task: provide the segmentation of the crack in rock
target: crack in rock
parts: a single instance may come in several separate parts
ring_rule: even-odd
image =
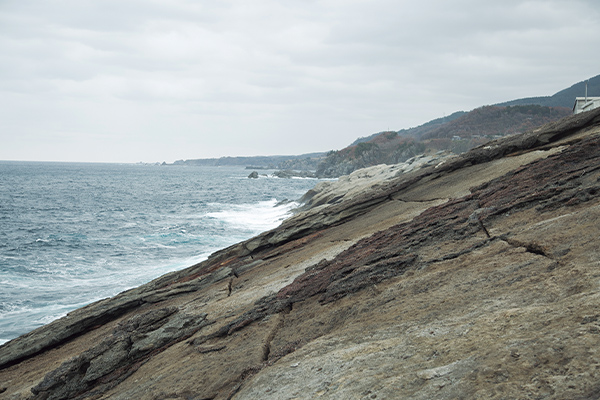
[[[529,253],[542,256],[551,260],[554,261],[553,255],[549,254],[543,246],[537,243],[533,242],[525,242],[503,236],[504,237],[499,237],[501,240],[514,247],[519,248],[523,248]]]
[[[291,302],[287,307],[282,310],[278,315],[278,320],[274,327],[268,335],[263,345],[263,361],[268,361],[271,353],[271,344],[277,334],[285,324],[285,316],[289,314],[292,310],[293,306]]]

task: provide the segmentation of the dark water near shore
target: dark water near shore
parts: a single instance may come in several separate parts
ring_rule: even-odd
[[[281,201],[298,199],[318,182],[311,179],[246,178],[250,172],[240,167],[201,167],[58,163],[0,162],[0,344],[57,318],[76,308],[146,282],[167,272],[183,268],[205,259],[210,253],[277,226],[297,203],[275,206]]]

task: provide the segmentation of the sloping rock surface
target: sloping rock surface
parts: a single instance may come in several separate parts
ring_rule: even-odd
[[[600,112],[596,111],[575,115],[535,131],[494,141],[463,155],[431,163],[415,171],[367,170],[365,178],[382,177],[347,192],[332,184],[309,195],[313,201],[278,228],[216,253],[204,262],[75,311],[63,318],[0,346],[0,399],[365,399],[386,398],[437,399],[586,399],[600,396]]]

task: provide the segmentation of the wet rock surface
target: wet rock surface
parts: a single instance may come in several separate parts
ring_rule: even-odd
[[[132,399],[190,399],[383,398],[444,399],[467,398],[578,399],[597,398],[600,393],[600,249],[600,111],[578,114],[533,132],[492,142],[465,154],[398,175],[393,171],[364,172],[369,184],[336,200],[336,189],[317,192],[321,198],[274,230],[216,253],[203,263],[164,276],[148,284],[91,305],[0,347],[0,399]]]

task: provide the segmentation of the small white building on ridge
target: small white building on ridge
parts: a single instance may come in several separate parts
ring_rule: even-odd
[[[573,113],[576,114],[583,112],[592,110],[600,107],[600,97],[576,97],[575,102],[573,109]]]

